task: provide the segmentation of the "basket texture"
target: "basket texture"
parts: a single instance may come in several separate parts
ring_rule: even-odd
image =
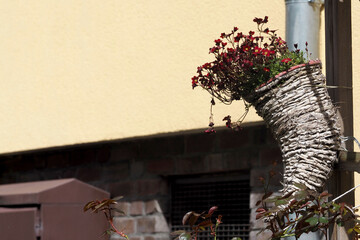
[[[245,100],[253,104],[258,113],[264,120],[278,142],[280,146],[282,153],[284,167],[283,186],[283,194],[295,191],[297,188],[294,183],[305,185],[310,189],[317,191],[321,190],[333,171],[334,162],[336,161],[341,142],[340,139],[341,133],[340,120],[337,114],[337,110],[332,103],[325,85],[325,77],[321,71],[321,62],[315,61],[309,63],[293,67],[288,71],[280,74],[263,86],[259,87],[253,94],[245,97]]]

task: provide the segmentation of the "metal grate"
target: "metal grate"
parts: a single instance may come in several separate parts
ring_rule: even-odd
[[[195,178],[184,178],[175,180],[172,185],[172,197],[171,216],[172,232],[184,228],[181,223],[184,215],[190,211],[201,212],[206,211],[213,206],[218,206],[218,211],[214,214],[223,216],[222,223],[218,229],[217,235],[219,239],[226,240],[235,237],[240,237],[244,240],[249,239],[249,220],[250,214],[249,203],[250,189],[248,176],[237,177],[239,176],[231,177],[226,176],[209,177],[205,177]],[[211,239],[210,235],[205,233],[199,236],[198,240],[206,240]]]

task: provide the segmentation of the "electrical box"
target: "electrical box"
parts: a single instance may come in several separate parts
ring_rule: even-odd
[[[111,197],[109,193],[93,186],[72,178],[73,179],[66,179],[43,181],[20,183],[0,185],[0,238],[6,240],[91,240],[108,239],[108,237],[99,238],[109,227],[104,214],[100,213],[83,212],[83,208],[86,203],[93,200],[101,200]]]

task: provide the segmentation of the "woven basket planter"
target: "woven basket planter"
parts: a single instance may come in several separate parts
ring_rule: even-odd
[[[320,191],[333,171],[333,165],[337,158],[337,154],[341,143],[340,138],[341,132],[338,115],[336,109],[332,103],[325,85],[325,77],[321,72],[321,61],[311,61],[311,62],[293,67],[289,71],[281,73],[264,85],[255,90],[253,94],[243,98],[248,102],[253,104],[258,113],[264,120],[278,142],[280,146],[282,153],[284,167],[283,184],[283,194],[287,194],[297,189],[294,183],[302,184],[313,190]]]

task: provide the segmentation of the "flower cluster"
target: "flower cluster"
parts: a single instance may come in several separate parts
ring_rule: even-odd
[[[197,75],[192,78],[192,87],[200,86],[208,91],[211,95],[228,104],[235,100],[239,100],[250,93],[259,86],[275,76],[280,72],[285,71],[291,67],[305,62],[302,51],[298,50],[292,52],[288,50],[287,44],[282,38],[277,35],[275,30],[271,30],[263,26],[269,21],[267,16],[263,18],[256,18],[253,20],[257,25],[257,31],[251,31],[247,34],[238,31],[237,26],[228,34],[222,33],[219,39],[215,39],[215,45],[210,48],[210,54],[215,55],[215,60],[204,64],[197,69]]]

